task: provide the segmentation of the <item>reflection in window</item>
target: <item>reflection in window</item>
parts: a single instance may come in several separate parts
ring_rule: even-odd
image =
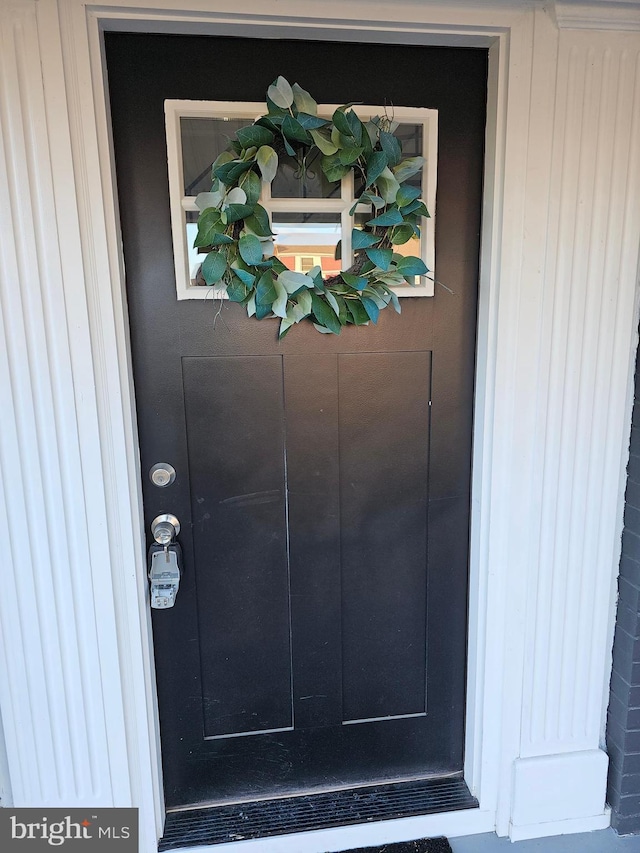
[[[235,138],[237,130],[251,123],[254,119],[234,118],[193,118],[181,117],[180,122],[185,196],[195,196],[202,192],[211,191],[211,165],[218,156]]]
[[[340,198],[341,190],[340,182],[331,183],[327,180],[321,167],[322,154],[317,150],[308,158],[302,166],[292,157],[282,153],[279,157],[279,164],[278,171],[271,185],[271,197],[276,198]]]
[[[197,222],[199,215],[199,211],[186,211],[186,233],[188,253],[189,278],[192,285],[199,285],[206,284],[202,276],[198,277],[200,267],[206,255],[206,249],[200,249],[193,246],[198,231]]]
[[[400,123],[395,131],[395,135],[401,143],[403,159],[423,155],[423,124]],[[421,187],[422,177],[422,170],[410,178],[406,183],[413,186]]]
[[[272,228],[275,234],[275,254],[289,269],[301,272],[307,272],[315,266],[320,266],[324,278],[337,274],[341,267],[341,262],[335,259],[336,246],[341,238],[341,220],[339,214],[323,213],[290,213],[274,212],[272,219]]]

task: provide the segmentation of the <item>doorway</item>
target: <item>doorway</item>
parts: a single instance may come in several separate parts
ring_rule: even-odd
[[[162,511],[181,518],[185,571],[175,608],[153,615],[167,807],[174,809],[422,780],[462,773],[471,433],[487,54],[484,50],[108,33],[106,43],[127,283],[147,526]],[[175,300],[163,103],[170,98],[259,101],[278,73],[297,81],[323,102],[359,101],[438,109],[440,133],[436,230],[437,286],[434,298],[404,299],[402,317],[383,316],[377,328],[350,329],[337,338],[299,327],[278,345],[273,324],[246,319],[239,306],[229,306],[214,330],[211,304]],[[178,475],[169,489],[157,489],[145,474],[160,461],[171,462]],[[237,60],[244,55],[260,73],[241,73]]]

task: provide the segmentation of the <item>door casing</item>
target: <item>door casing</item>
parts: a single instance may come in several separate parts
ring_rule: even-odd
[[[488,623],[486,603],[488,574],[486,550],[488,507],[490,492],[487,473],[493,436],[486,426],[493,418],[493,377],[496,369],[495,318],[498,306],[498,263],[502,226],[508,64],[507,47],[510,40],[523,34],[524,17],[506,9],[496,24],[469,24],[469,14],[441,9],[433,14],[443,23],[360,24],[301,15],[294,19],[248,13],[231,14],[194,10],[144,11],[144,4],[118,0],[107,8],[71,2],[61,24],[69,64],[72,45],[85,44],[92,71],[94,113],[84,107],[83,121],[93,116],[97,146],[81,149],[82,131],[76,127],[75,161],[95,179],[103,179],[103,193],[94,196],[94,214],[103,219],[107,238],[102,259],[111,270],[110,276],[94,266],[87,277],[87,289],[93,292],[94,313],[92,335],[96,357],[103,366],[96,380],[103,391],[102,429],[109,459],[104,467],[108,488],[109,540],[112,554],[122,553],[123,543],[136,568],[136,602],[127,598],[126,585],[113,576],[116,593],[116,624],[121,643],[130,643],[138,633],[143,639],[136,647],[138,660],[125,675],[125,717],[131,735],[128,760],[137,771],[138,801],[142,803],[149,836],[161,828],[163,816],[157,717],[145,582],[145,566],[135,420],[122,261],[119,245],[118,216],[101,45],[102,29],[156,32],[202,32],[272,38],[285,34],[289,37],[390,42],[409,41],[416,44],[490,47],[490,57],[476,387],[475,446],[471,534],[470,614],[465,777],[470,788],[480,799],[480,810],[385,824],[385,840],[398,840],[426,833],[476,832],[493,830],[500,787],[501,749],[494,750],[491,759],[483,758],[490,743],[498,743],[503,693],[486,688],[485,671],[490,671],[500,642],[500,629]],[[382,837],[352,827],[330,832],[332,845],[357,846]],[[125,459],[114,459],[112,435],[125,421]],[[136,718],[135,709],[142,709],[153,736],[149,745]],[[85,233],[84,244],[89,253],[94,235]],[[292,838],[293,849],[299,849],[300,839]],[[111,367],[115,361],[118,365],[116,381]],[[525,96],[519,109],[529,110]],[[100,339],[107,329],[111,339]],[[152,786],[144,785],[148,773]],[[77,115],[83,113],[77,100]],[[126,655],[121,664],[127,670]]]

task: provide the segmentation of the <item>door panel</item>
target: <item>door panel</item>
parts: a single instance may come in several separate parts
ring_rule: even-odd
[[[341,522],[343,686],[343,719],[347,721],[425,712],[425,660],[428,446],[430,383],[430,353],[422,352],[344,354],[339,357]]]
[[[195,572],[198,579],[198,615],[205,737],[290,727],[292,723],[291,668],[286,508],[285,504],[285,446],[281,357],[183,358],[184,392],[192,516],[198,535],[194,536]]]
[[[486,51],[111,33],[105,36],[131,328],[146,521],[165,511],[181,520],[185,570],[175,608],[153,615],[166,799],[169,807],[250,799],[454,773],[462,769],[463,751],[470,464],[478,257],[486,79]],[[401,317],[384,311],[377,326],[345,329],[339,337],[320,334],[302,323],[278,344],[275,322],[249,320],[239,305],[225,305],[214,328],[215,307],[207,301],[177,301],[172,258],[163,108],[165,98],[258,101],[278,73],[298,81],[323,103],[354,101],[430,107],[439,109],[438,205],[436,223],[437,276],[449,289],[437,287],[435,298],[403,299]],[[176,482],[165,490],[152,486],[146,472],[158,461],[169,461],[177,470]],[[252,56],[250,76],[239,77],[237,57]]]

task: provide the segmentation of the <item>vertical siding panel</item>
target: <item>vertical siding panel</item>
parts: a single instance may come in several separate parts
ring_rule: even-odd
[[[7,348],[2,368],[3,427],[0,448],[2,460],[3,511],[9,557],[2,560],[3,594],[0,598],[4,666],[0,681],[4,726],[7,732],[15,805],[112,804],[100,661],[97,651],[94,594],[90,565],[74,392],[48,141],[36,4],[28,2],[0,9],[1,138],[0,177],[3,216],[0,255],[0,305]]]
[[[533,543],[529,606],[536,614],[528,621],[521,756],[532,756],[593,749],[600,745],[603,719],[602,684],[610,640],[606,604],[610,599],[610,567],[618,546],[620,457],[617,450],[625,440],[626,389],[638,253],[640,139],[638,135],[637,40],[625,35],[565,31],[560,33],[547,232],[539,248],[544,258],[544,292],[537,394],[539,418],[535,450],[542,474],[538,496],[532,503],[539,506],[539,540]]]

